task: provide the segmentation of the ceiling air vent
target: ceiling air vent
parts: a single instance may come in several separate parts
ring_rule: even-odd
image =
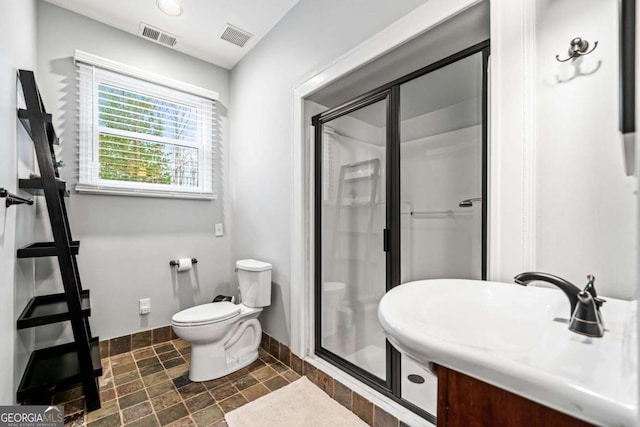
[[[246,43],[252,36],[252,34],[246,31],[227,23],[220,36],[220,38],[238,46],[243,47]]]
[[[139,35],[143,37],[164,45],[171,47],[175,46],[177,42],[177,37],[166,32],[162,30],[155,28],[144,23],[141,23],[139,29]]]

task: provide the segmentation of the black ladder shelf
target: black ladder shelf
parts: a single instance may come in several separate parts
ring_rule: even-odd
[[[53,236],[53,242],[36,242],[18,250],[17,258],[46,257],[57,257],[64,289],[63,293],[37,296],[31,299],[17,320],[17,329],[34,327],[64,321],[71,321],[74,342],[38,350],[31,354],[17,392],[17,402],[32,404],[50,404],[52,394],[79,383],[83,386],[87,410],[91,411],[100,408],[98,377],[102,374],[98,338],[92,337],[88,317],[91,313],[89,291],[82,289],[76,257],[79,251],[79,242],[72,239],[64,198],[68,196],[65,183],[59,179],[58,163],[52,146],[58,144],[58,138],[53,127],[51,115],[46,112],[32,71],[19,70],[18,77],[22,87],[26,108],[18,110],[18,117],[33,141],[41,177],[19,180],[19,188],[36,195],[44,195]]]

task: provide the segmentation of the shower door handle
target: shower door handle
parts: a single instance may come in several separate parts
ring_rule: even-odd
[[[383,251],[385,252],[389,252],[389,229],[385,228],[383,231]]]

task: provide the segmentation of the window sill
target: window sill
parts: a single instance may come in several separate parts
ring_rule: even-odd
[[[162,198],[185,199],[198,200],[213,200],[217,199],[217,195],[212,193],[196,193],[172,191],[141,190],[115,187],[108,187],[83,184],[76,184],[75,191],[79,193],[92,194],[109,195],[126,196],[139,197]]]

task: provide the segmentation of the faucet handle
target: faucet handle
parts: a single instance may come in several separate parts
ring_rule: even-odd
[[[595,277],[591,274],[587,276],[588,282],[584,289],[584,292],[588,292],[591,296],[593,299],[595,303],[597,308],[599,309],[606,300],[602,298],[598,297],[595,287],[594,283],[595,281]]]
[[[586,291],[582,291],[578,293],[578,303],[570,321],[569,330],[584,335],[592,337],[602,337],[604,334],[604,327],[600,315],[598,314],[597,303],[590,293]]]

